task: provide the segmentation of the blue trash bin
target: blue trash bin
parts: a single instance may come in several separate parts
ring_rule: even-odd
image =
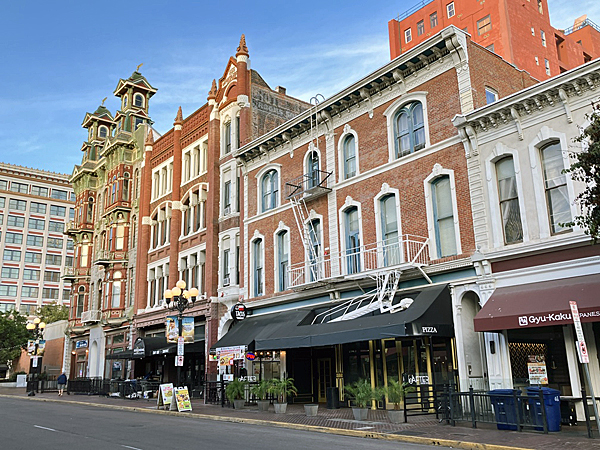
[[[543,401],[545,406],[547,427],[549,432],[556,432],[560,431],[561,423],[560,400],[560,391],[554,389],[543,387],[529,387],[526,391],[528,396],[533,407],[533,412],[534,424],[539,425],[534,428],[539,431],[543,430],[543,419],[540,400],[539,399],[540,388],[543,395]]]
[[[519,421],[520,399],[518,396],[516,400],[515,404],[515,395],[520,396],[521,392],[520,390],[510,389],[496,389],[488,392],[492,404],[494,409],[498,430],[517,430]]]

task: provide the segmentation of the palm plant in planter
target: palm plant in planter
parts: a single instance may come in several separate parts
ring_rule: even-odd
[[[276,396],[277,402],[274,406],[275,410],[275,413],[285,413],[287,408],[287,396],[292,396],[297,394],[297,388],[295,387],[293,378],[283,378],[281,379],[273,379],[271,382],[270,392]]]
[[[372,387],[368,379],[360,379],[359,381],[345,386],[345,390],[349,393],[355,405],[353,408],[352,407],[355,420],[366,420],[369,406],[372,401],[378,399],[381,395],[380,390]]]
[[[263,379],[257,384],[252,385],[250,389],[250,393],[257,397],[258,411],[268,411],[270,402],[267,399],[267,394],[269,393],[270,389],[272,383],[271,380],[265,380]]]
[[[394,410],[388,410],[388,416],[391,423],[401,423],[402,419],[402,412],[400,409],[400,405],[406,394],[415,390],[415,388],[407,383],[400,383],[397,381],[392,379],[388,379],[388,384],[383,390],[388,400],[388,402],[394,405]]]
[[[246,383],[242,381],[238,378],[228,383],[225,390],[226,397],[233,402],[235,409],[242,409],[245,403],[245,398]]]

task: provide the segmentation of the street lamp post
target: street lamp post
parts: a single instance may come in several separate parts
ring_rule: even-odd
[[[186,283],[183,279],[176,282],[176,286],[171,289],[167,289],[164,293],[166,303],[165,308],[178,312],[178,336],[181,337],[183,330],[183,326],[182,322],[184,311],[193,307],[199,292],[197,288],[191,288],[189,291],[185,289],[186,287]],[[181,366],[177,364],[177,386],[181,385]]]
[[[33,357],[30,362],[30,374],[33,368],[33,358],[35,358],[37,363],[35,369],[36,369],[33,373],[31,389],[28,395],[31,396],[35,396],[35,392],[37,388],[36,382],[40,379],[36,380],[36,374],[41,371],[41,356],[38,360],[38,351],[40,338],[43,336],[43,332],[46,325],[41,319],[36,317],[33,322],[29,322],[26,326],[27,330],[31,332],[35,341],[34,353]]]

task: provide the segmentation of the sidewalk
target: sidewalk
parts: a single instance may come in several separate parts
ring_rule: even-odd
[[[129,400],[120,398],[80,395],[65,395],[59,398],[56,393],[37,394],[33,397],[28,397],[24,388],[0,388],[0,396],[10,396],[32,401],[48,401],[78,403],[110,408],[127,409],[150,413],[181,415],[188,417],[250,423],[285,427],[337,434],[341,434],[467,449],[494,450],[509,448],[551,450],[558,449],[581,450],[600,450],[600,438],[592,439],[587,438],[585,426],[563,427],[563,431],[545,435],[540,432],[522,432],[499,430],[492,426],[486,426],[475,429],[471,428],[470,423],[461,423],[454,427],[439,423],[433,415],[410,417],[407,424],[393,424],[389,422],[385,410],[369,411],[368,421],[355,421],[349,408],[329,410],[320,405],[317,417],[306,417],[302,405],[288,405],[287,414],[275,414],[272,409],[268,412],[259,412],[256,406],[248,406],[241,410],[212,405],[204,405],[202,400],[192,400],[192,413],[184,413],[156,410],[156,399],[146,400]]]

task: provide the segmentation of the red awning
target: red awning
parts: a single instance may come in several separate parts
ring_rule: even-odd
[[[583,276],[515,286],[498,288],[492,295],[474,319],[474,325],[475,331],[497,331],[501,330],[571,324],[573,323],[569,305],[569,301],[577,301],[582,323],[600,321],[600,274]]]

